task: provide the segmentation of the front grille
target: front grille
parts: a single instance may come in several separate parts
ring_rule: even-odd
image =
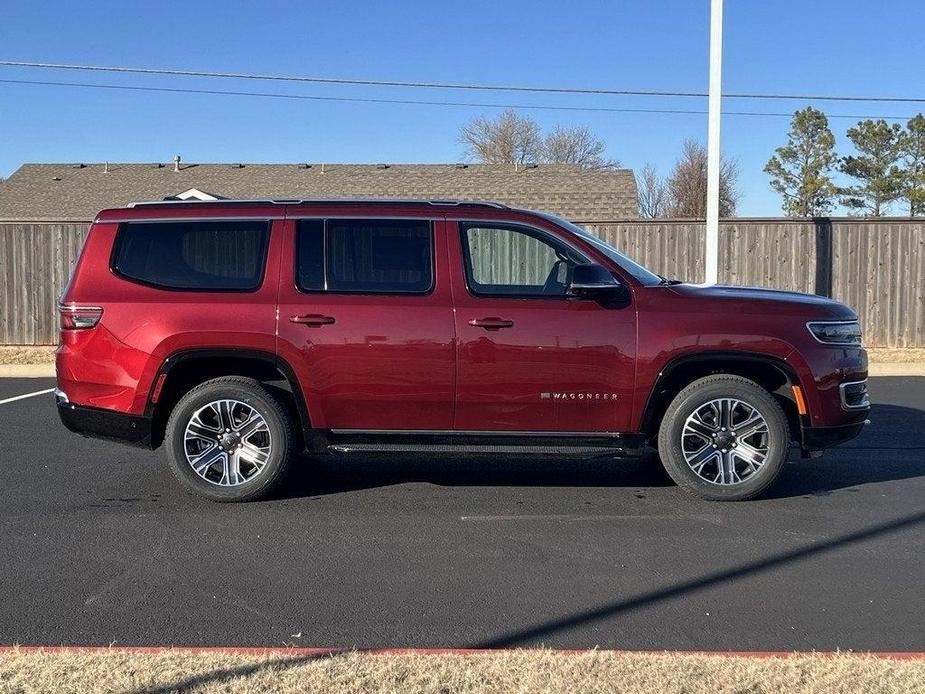
[[[847,382],[840,385],[840,396],[843,409],[861,409],[869,407],[870,404],[867,387],[867,379],[863,381],[851,382]]]

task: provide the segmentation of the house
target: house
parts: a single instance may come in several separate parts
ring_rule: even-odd
[[[135,200],[192,199],[210,200],[228,198],[262,199],[377,198],[474,199],[497,201],[515,206],[552,212],[577,222],[618,220],[637,217],[636,184],[631,169],[586,170],[570,165],[445,164],[220,164],[184,163],[177,157],[172,163],[24,164],[0,185],[0,221],[35,222],[90,222],[100,209],[123,206]]]

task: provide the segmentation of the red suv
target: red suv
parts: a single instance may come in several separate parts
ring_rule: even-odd
[[[647,444],[656,448],[668,473],[680,485],[707,499],[751,499],[768,488],[781,471],[794,441],[806,457],[859,434],[868,417],[867,364],[858,318],[850,308],[826,298],[768,289],[691,285],[654,275],[587,231],[554,216],[488,203],[444,201],[279,201],[145,202],[99,213],[60,304],[61,336],[57,352],[58,410],[66,427],[81,434],[155,447],[164,442],[174,475],[187,487],[215,501],[251,500],[270,493],[299,452],[398,452],[640,455]]]

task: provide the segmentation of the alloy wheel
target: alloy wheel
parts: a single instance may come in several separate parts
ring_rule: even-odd
[[[203,479],[213,484],[226,487],[241,485],[259,475],[270,459],[272,448],[272,440],[267,422],[263,415],[252,406],[237,400],[224,399],[213,401],[198,409],[191,417],[184,431],[184,450],[188,464]]]
[[[758,472],[768,457],[770,447],[768,423],[757,408],[742,400],[729,398],[713,399],[698,407],[686,419],[681,435],[682,453],[690,469],[702,479],[710,483],[727,486],[742,484]]]

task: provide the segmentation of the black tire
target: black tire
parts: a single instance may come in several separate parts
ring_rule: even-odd
[[[659,455],[666,471],[677,484],[701,498],[718,501],[736,501],[752,499],[762,494],[774,483],[786,462],[790,446],[789,428],[786,416],[779,404],[771,394],[753,381],[739,376],[720,374],[699,379],[686,387],[672,400],[661,422],[658,439]],[[708,403],[723,399],[733,399],[752,407],[763,417],[767,425],[766,438],[758,439],[768,449],[762,464],[755,470],[744,461],[730,455],[735,474],[728,475],[734,483],[724,484],[704,478],[711,477],[714,465],[719,477],[719,459],[707,463],[702,477],[689,465],[682,447],[682,433],[688,419],[696,412],[711,412]],[[696,435],[685,439],[685,444],[695,450],[701,439]],[[707,446],[718,448],[708,442],[703,449],[706,455],[712,455]],[[737,413],[749,413],[743,406],[738,406]],[[741,453],[745,449],[740,441],[736,445]],[[756,438],[749,438],[745,443],[754,443]],[[734,482],[739,475],[742,481]],[[751,434],[760,437],[764,434]]]
[[[242,377],[229,376],[209,380],[195,387],[182,397],[172,410],[166,427],[165,444],[172,473],[183,486],[201,496],[217,502],[243,502],[268,497],[284,478],[296,449],[292,422],[285,406],[256,380]],[[247,413],[250,407],[264,419],[266,427],[249,436],[252,443],[257,435],[257,442],[268,449],[266,460],[258,471],[252,463],[242,463],[240,467],[242,481],[232,485],[218,483],[214,479],[220,475],[220,481],[227,479],[222,471],[223,460],[218,460],[208,468],[205,477],[196,472],[187,456],[189,447],[201,446],[207,450],[207,444],[196,441],[187,442],[185,434],[194,414],[215,401],[238,401],[233,413]],[[214,443],[212,451],[219,452],[219,443]],[[216,430],[219,437],[223,430]]]

